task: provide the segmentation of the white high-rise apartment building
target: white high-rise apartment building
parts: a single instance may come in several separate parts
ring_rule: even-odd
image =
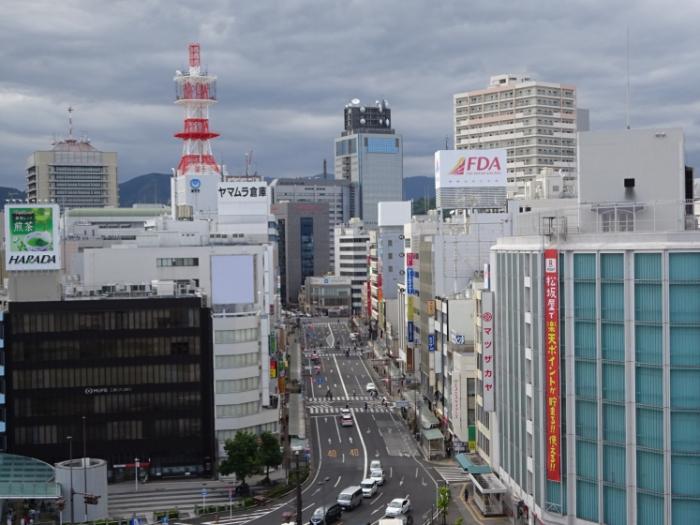
[[[347,225],[342,225],[335,228],[334,242],[335,250],[335,275],[341,277],[347,277],[351,279],[353,313],[359,313],[362,308],[362,287],[368,280],[369,232],[363,222],[357,218],[352,218]]]
[[[529,78],[510,75],[499,75],[491,77],[489,86],[485,89],[461,92],[454,95],[454,133],[456,149],[484,149],[503,148],[507,150],[509,195],[524,193],[526,182],[534,179],[542,170],[547,168],[564,175],[564,184],[571,192],[575,191],[576,167],[576,132],[588,130],[588,110],[577,110],[576,89],[574,85],[536,81]]]

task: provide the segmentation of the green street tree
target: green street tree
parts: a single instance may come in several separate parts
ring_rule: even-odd
[[[283,457],[278,438],[271,432],[267,431],[260,434],[259,459],[260,465],[266,467],[266,476],[265,481],[269,483],[269,471],[271,467],[277,467],[282,463]]]
[[[240,481],[243,489],[247,487],[245,480],[249,476],[258,472],[260,468],[259,457],[259,448],[258,439],[255,434],[247,432],[237,432],[234,438],[226,441],[225,446],[226,457],[220,466],[220,473],[226,475],[235,474],[236,478]]]
[[[451,494],[449,487],[450,486],[442,485],[438,488],[438,492],[436,505],[439,512],[442,516],[442,521],[443,525],[446,525],[448,509],[450,504]]]

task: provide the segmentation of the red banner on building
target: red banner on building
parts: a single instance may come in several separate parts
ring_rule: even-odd
[[[546,445],[547,480],[561,483],[561,425],[560,418],[561,410],[560,381],[559,328],[559,295],[558,250],[548,249],[544,251],[544,309],[545,370],[545,375]]]

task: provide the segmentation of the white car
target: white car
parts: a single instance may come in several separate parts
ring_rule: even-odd
[[[370,472],[370,479],[375,480],[378,485],[383,485],[385,481],[384,471],[380,468],[381,469],[372,469]]]
[[[371,382],[366,385],[366,391],[367,393],[378,392],[378,391],[374,383]]]
[[[379,460],[372,460],[370,464],[370,471],[376,469],[382,469],[381,461]]]
[[[362,489],[362,493],[364,498],[370,498],[375,495],[378,489],[377,483],[374,479],[368,478],[362,481],[360,485]]]
[[[409,498],[395,498],[388,504],[386,508],[385,515],[389,517],[394,517],[407,514],[411,510],[411,506]]]
[[[351,414],[351,413],[350,409],[346,408],[341,408],[340,414],[342,415],[340,416],[350,416]]]
[[[353,418],[351,414],[342,414],[340,418],[340,425],[344,427],[349,426],[349,427],[353,426]]]

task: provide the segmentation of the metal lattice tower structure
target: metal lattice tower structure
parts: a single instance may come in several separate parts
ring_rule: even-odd
[[[185,73],[177,71],[174,78],[176,90],[176,103],[185,108],[184,130],[173,136],[183,140],[183,149],[181,159],[176,171],[177,176],[183,176],[189,173],[203,174],[208,173],[221,174],[221,166],[217,164],[212,152],[210,140],[220,135],[209,130],[209,107],[216,102],[216,76],[209,75],[201,68],[199,43],[190,43],[189,48],[189,70]]]

